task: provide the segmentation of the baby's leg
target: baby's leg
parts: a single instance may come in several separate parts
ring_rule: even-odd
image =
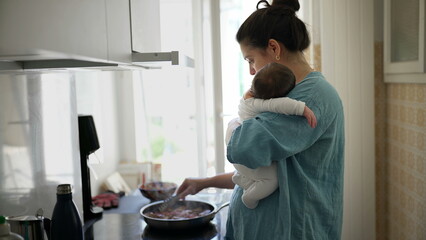
[[[242,201],[247,208],[252,209],[256,208],[260,199],[254,196],[253,197],[253,192],[257,191],[253,188],[255,188],[255,184],[252,184],[248,189],[244,190],[243,194],[242,195]]]
[[[243,201],[245,205],[249,208],[256,208],[258,201],[268,196],[274,192],[278,187],[278,180],[276,171],[276,164],[277,163],[273,162],[272,166],[260,167],[254,170],[253,176],[257,177],[249,188],[246,189],[243,194]]]
[[[246,189],[250,187],[254,182],[254,181],[248,178],[243,175],[241,175],[237,170],[232,177],[232,181],[236,184],[244,189]]]
[[[267,180],[260,180],[256,181],[253,185],[254,186],[251,191],[253,192],[251,193],[253,197],[259,199],[259,200],[267,197],[275,191],[278,187],[278,180],[276,179],[271,179]]]
[[[251,186],[244,190],[242,197],[242,200],[246,207],[253,209],[258,205],[259,200],[265,198],[271,194],[276,190],[278,186],[278,182],[277,179],[273,179],[275,180],[263,180],[255,181]]]

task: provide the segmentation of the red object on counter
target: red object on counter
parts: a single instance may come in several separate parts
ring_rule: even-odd
[[[117,193],[111,192],[107,192],[98,195],[94,197],[92,197],[92,203],[95,205],[104,209],[117,208],[119,205],[119,198],[125,194],[123,192]]]

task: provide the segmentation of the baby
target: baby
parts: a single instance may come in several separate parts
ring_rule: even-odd
[[[304,102],[299,101],[285,97],[295,86],[295,77],[290,69],[281,64],[275,63],[270,63],[257,72],[253,79],[251,88],[244,95],[240,102],[238,114],[239,118],[235,121],[231,121],[228,126],[226,137],[226,143],[229,143],[232,133],[243,121],[253,117],[262,112],[275,112],[290,115],[298,115],[303,116],[308,120],[308,124],[313,128],[317,126],[316,118],[312,110],[307,107]],[[257,206],[259,201],[274,192],[278,186],[277,171],[276,161],[269,166],[261,167],[255,169],[251,169],[239,164],[234,164],[236,170],[232,178],[233,182],[244,189],[242,200],[246,207],[253,209]]]

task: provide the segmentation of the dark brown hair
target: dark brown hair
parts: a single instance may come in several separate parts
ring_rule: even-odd
[[[263,0],[258,2],[256,11],[249,16],[240,27],[236,35],[237,42],[245,44],[249,46],[262,49],[266,49],[269,40],[272,39],[282,43],[291,52],[302,51],[309,47],[310,41],[309,35],[305,23],[296,16],[296,13],[300,8],[298,0],[273,0],[271,5],[267,1]],[[265,8],[259,8],[260,4],[265,4]]]
[[[290,69],[283,65],[278,63],[273,62],[266,65],[261,69],[257,72],[253,79],[251,89],[254,98],[268,99],[286,96],[294,87],[295,85],[295,77],[293,73]]]

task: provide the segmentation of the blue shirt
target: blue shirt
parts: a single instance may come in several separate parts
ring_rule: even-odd
[[[312,72],[289,93],[288,97],[305,102],[308,107],[315,113],[318,122],[316,128],[311,128],[304,117],[286,115],[268,112],[262,113],[251,119],[244,121],[242,125],[235,130],[227,147],[227,157],[230,162],[244,165],[250,168],[257,168],[261,166],[269,166],[272,161],[277,161],[278,168],[279,188],[272,194],[266,198],[261,200],[255,209],[247,209],[240,199],[243,191],[240,187],[236,186],[232,195],[227,225],[226,239],[247,240],[262,240],[328,239],[340,239],[342,226],[343,204],[344,141],[344,118],[342,102],[336,91],[319,72]]]

